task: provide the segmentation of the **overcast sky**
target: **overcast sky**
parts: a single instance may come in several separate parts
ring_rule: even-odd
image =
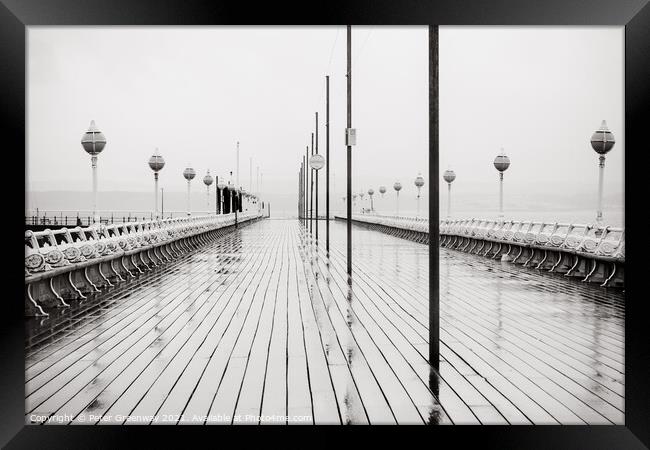
[[[320,153],[325,150],[325,74],[331,77],[330,117],[332,164],[337,202],[341,204],[345,180],[345,27],[28,27],[28,118],[27,178],[29,190],[91,190],[90,157],[81,149],[80,138],[93,119],[109,141],[99,158],[99,190],[146,191],[153,188],[153,176],[146,162],[157,146],[167,163],[159,178],[166,191],[184,191],[183,169],[190,163],[197,171],[194,188],[204,188],[201,180],[207,169],[220,177],[235,169],[235,142],[240,141],[240,185],[249,188],[249,157],[253,157],[253,178],[259,164],[268,198],[294,209],[297,187],[297,171],[314,127],[314,111],[320,111]],[[545,192],[595,192],[597,180],[597,156],[588,143],[592,132],[606,119],[618,142],[607,158],[606,193],[623,193],[623,27],[440,27],[440,170],[451,167],[458,173],[453,189],[475,198],[498,187],[492,161],[502,146],[513,162],[506,174],[507,192],[535,196]],[[414,196],[413,180],[420,170],[428,183],[428,44],[426,27],[353,27],[353,33],[353,125],[358,131],[353,163],[355,192],[403,181],[405,200]]]

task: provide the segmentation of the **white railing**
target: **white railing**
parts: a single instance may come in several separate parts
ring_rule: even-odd
[[[238,222],[244,222],[259,217],[259,213],[244,212],[221,215],[184,217],[160,220],[153,220],[116,224],[57,229],[34,232],[29,230],[25,232],[25,276],[28,277],[34,273],[46,271],[71,264],[142,247],[153,244],[167,242],[199,232],[234,225],[236,216]]]

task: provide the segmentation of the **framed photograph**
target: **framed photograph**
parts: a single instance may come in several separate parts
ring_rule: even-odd
[[[650,8],[646,1],[608,2],[410,2],[371,4],[332,2],[301,11],[287,5],[208,2],[2,0],[0,42],[4,64],[0,75],[12,185],[24,186],[24,196],[9,191],[6,219],[10,246],[4,319],[1,443],[8,448],[131,447],[135,434],[149,440],[223,439],[223,433],[315,431],[335,443],[343,430],[417,434],[418,438],[494,448],[649,448],[649,371],[641,256],[646,249],[642,198],[644,127],[649,102]],[[17,264],[20,232],[24,235],[22,284]]]

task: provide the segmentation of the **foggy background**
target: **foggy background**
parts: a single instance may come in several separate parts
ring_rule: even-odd
[[[325,154],[325,75],[330,74],[330,141],[332,177],[332,211],[343,210],[345,190],[345,27],[28,27],[28,132],[26,182],[27,208],[89,210],[91,203],[90,157],[81,149],[80,138],[93,119],[109,141],[99,157],[99,210],[153,210],[153,174],[146,163],[157,146],[167,163],[160,175],[166,211],[185,210],[186,183],[181,172],[190,163],[198,173],[192,184],[192,209],[207,210],[203,177],[208,168],[212,175],[235,179],[236,141],[240,141],[240,185],[255,192],[257,167],[262,175],[262,198],[270,202],[273,217],[296,215],[299,166],[314,127],[314,111],[319,111],[319,151]],[[604,222],[619,226],[623,219],[623,27],[440,27],[440,172],[451,166],[458,176],[452,187],[452,217],[494,217],[498,212],[498,175],[491,163],[502,146],[512,162],[505,174],[504,213],[512,218],[594,222],[597,197],[597,156],[588,141],[604,118],[618,141],[606,158]],[[426,215],[428,200],[428,40],[426,27],[353,27],[352,35],[353,127],[357,128],[357,146],[353,147],[353,192],[375,190],[375,210],[392,215],[395,211],[394,181],[401,180],[400,214],[416,214],[414,178],[422,171],[426,183],[422,193],[421,214]],[[441,179],[441,215],[446,216],[447,186]],[[324,210],[325,177],[321,171],[321,205]],[[389,189],[382,200],[377,189],[383,184]],[[249,157],[253,157],[251,185]]]

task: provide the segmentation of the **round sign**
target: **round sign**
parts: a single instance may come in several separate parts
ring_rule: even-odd
[[[311,156],[309,160],[309,164],[312,169],[319,170],[324,167],[325,163],[325,159],[322,155],[318,154],[315,154]]]

